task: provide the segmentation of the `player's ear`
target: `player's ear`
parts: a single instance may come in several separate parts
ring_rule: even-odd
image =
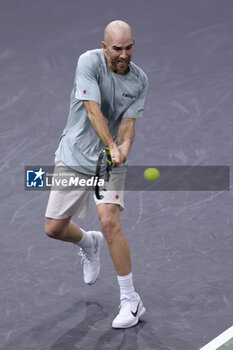
[[[135,48],[135,37],[133,37],[133,45]]]
[[[102,47],[104,50],[105,51],[107,47],[106,43],[103,41],[102,42]]]

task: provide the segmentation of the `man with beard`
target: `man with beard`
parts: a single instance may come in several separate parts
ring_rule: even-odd
[[[126,328],[136,325],[146,310],[139,296],[134,289],[129,244],[121,228],[119,216],[120,212],[124,207],[124,187],[126,171],[126,164],[134,138],[134,126],[137,118],[142,117],[147,86],[147,78],[144,72],[131,61],[135,43],[131,28],[127,23],[118,20],[109,23],[105,29],[102,49],[91,50],[86,52],[79,57],[71,96],[69,117],[56,152],[55,163],[57,170],[61,165],[64,169],[75,171],[77,177],[79,173],[87,178],[94,175],[94,171],[100,150],[104,147],[108,147],[115,161],[115,165],[110,178],[111,191],[107,191],[103,199],[99,200],[95,197],[102,233],[97,231],[86,231],[77,226],[71,219],[74,215],[80,218],[85,217],[87,210],[87,205],[90,191],[51,191],[46,213],[46,232],[49,237],[73,243],[81,249],[79,253],[82,257],[84,280],[86,284],[94,284],[98,276],[100,268],[99,255],[104,235],[107,242],[110,254],[116,270],[120,291],[120,310],[112,324],[112,328]]]

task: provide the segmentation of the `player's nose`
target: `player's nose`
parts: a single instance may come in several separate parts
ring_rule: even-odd
[[[121,53],[120,58],[123,59],[127,59],[127,55],[126,50],[122,50]]]

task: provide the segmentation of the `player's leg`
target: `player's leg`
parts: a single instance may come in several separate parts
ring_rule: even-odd
[[[117,274],[120,291],[121,306],[120,311],[116,318],[113,320],[112,327],[115,328],[126,328],[131,327],[137,324],[140,318],[146,310],[139,296],[134,289],[131,267],[130,248],[127,240],[121,228],[119,215],[120,207],[118,204],[106,203],[98,204],[97,208],[101,226],[103,234],[106,239],[108,246]]]
[[[71,222],[71,216],[64,219],[60,219],[46,218],[45,230],[47,235],[52,238],[64,241],[73,243],[80,248],[78,255],[82,257],[84,282],[87,284],[94,284],[99,274],[100,268],[100,264],[99,255],[103,240],[102,233],[97,231],[86,231],[77,226],[72,220]]]
[[[68,242],[77,243],[81,240],[83,236],[83,232],[81,230],[75,223],[71,221],[71,215],[67,218],[62,219],[46,218],[45,229],[46,234],[51,238],[52,238]]]
[[[127,240],[121,228],[119,216],[120,207],[116,204],[106,203],[108,204],[99,204],[97,207],[101,228],[107,242],[110,254],[112,259],[118,276],[123,276],[127,275],[131,273],[131,265],[130,248]]]
[[[82,258],[84,279],[85,283],[91,284],[95,283],[99,273],[100,268],[99,253],[102,246],[103,236],[101,232],[93,231],[86,231],[82,229],[71,220],[71,216],[76,216],[79,218],[84,218],[87,214],[89,198],[89,190],[86,188],[80,188],[76,187],[76,191],[72,188],[63,190],[55,187],[51,190],[50,194],[45,216],[46,216],[46,220],[45,229],[46,233],[49,237],[64,241],[73,243],[80,248],[79,254]],[[78,173],[68,167],[56,157],[55,160],[55,172],[57,175],[61,174],[69,176],[72,172],[73,177],[84,177],[86,181],[90,177]]]

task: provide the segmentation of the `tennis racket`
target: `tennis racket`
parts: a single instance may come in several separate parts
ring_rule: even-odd
[[[107,185],[109,181],[112,169],[115,163],[111,156],[110,150],[106,147],[107,148],[102,149],[100,153],[97,161],[96,172],[97,183],[95,186],[95,194],[98,200],[100,200],[104,198],[104,194],[103,194],[107,189]],[[102,187],[99,186],[99,181],[100,179],[104,179],[104,186]]]

